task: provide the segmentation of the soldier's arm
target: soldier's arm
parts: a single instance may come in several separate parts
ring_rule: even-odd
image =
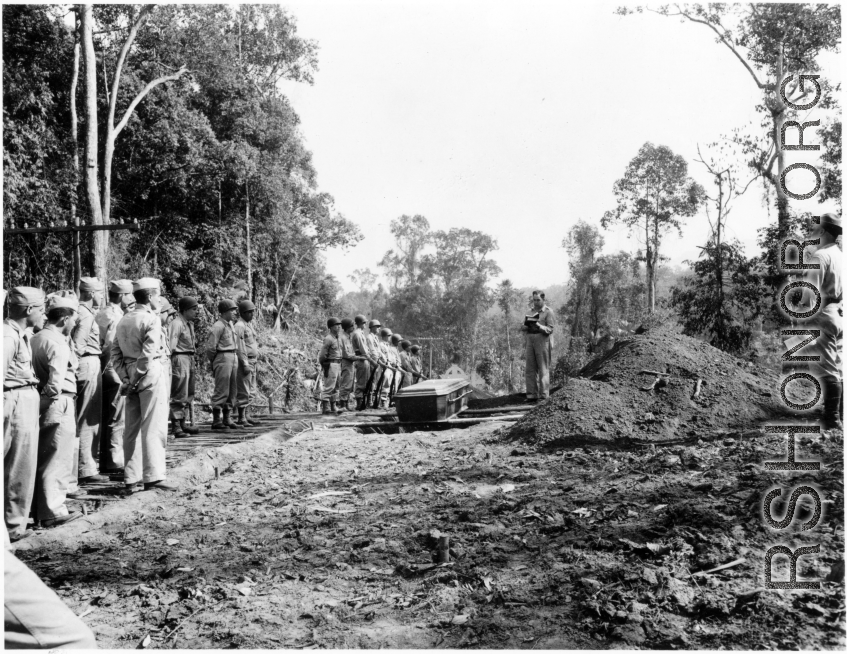
[[[92,312],[85,312],[80,312],[80,317],[72,333],[71,338],[72,346],[78,357],[81,356],[84,352],[86,342],[89,337],[94,320]]]
[[[139,379],[148,372],[150,363],[160,354],[159,349],[161,345],[162,333],[162,328],[160,319],[156,316],[147,317],[141,327],[143,332],[141,356],[136,363],[135,379],[131,380],[131,386],[138,382]]]
[[[8,334],[9,328],[4,325],[4,346],[3,350],[4,362],[4,381],[7,376],[10,366],[16,352],[15,336],[9,333]]]
[[[123,354],[116,336],[116,329],[115,332],[115,337],[112,342],[109,350],[112,366],[123,384],[127,384],[129,380],[127,371],[124,360]]]
[[[168,327],[168,338],[169,350],[172,354],[174,352],[182,330],[187,329],[187,325],[182,321],[173,320]]]
[[[41,393],[51,399],[55,399],[61,395],[63,382],[66,374],[70,359],[70,353],[69,348],[65,348],[59,347],[52,342],[46,342],[44,350],[47,357],[48,378],[44,386],[41,390]]]
[[[221,333],[221,327],[217,321],[210,330],[206,346],[206,353],[208,361],[212,363],[215,357],[217,350],[217,348]]]
[[[546,329],[545,330],[546,334],[551,334],[554,330],[555,325],[554,316],[552,310],[548,310],[545,317],[545,325]]]
[[[326,363],[329,347],[331,346],[332,342],[329,337],[326,337],[319,352],[318,361],[321,366],[324,366]]]

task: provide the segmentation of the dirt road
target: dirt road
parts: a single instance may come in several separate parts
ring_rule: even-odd
[[[146,493],[112,504],[87,520],[27,540],[20,554],[94,630],[103,648],[242,648],[459,647],[490,648],[833,648],[844,646],[844,586],[835,564],[844,557],[842,434],[798,438],[798,456],[823,460],[820,473],[773,473],[760,464],[785,452],[785,436],[750,433],[685,447],[646,447],[628,451],[579,448],[543,453],[503,440],[497,422],[459,430],[393,435],[362,435],[349,430],[307,431],[289,440],[271,435],[216,451],[201,450],[175,470],[185,489],[178,494]],[[777,482],[788,488],[807,478],[819,484],[825,505],[823,520],[812,532],[800,532],[797,519],[789,538],[780,539],[762,524],[760,498]],[[799,577],[830,578],[820,591],[763,591],[764,551],[775,543],[821,544],[821,555],[800,558]],[[441,535],[449,536],[450,563],[434,564]],[[785,579],[787,563],[777,564],[774,578]],[[726,564],[725,570],[692,576]]]

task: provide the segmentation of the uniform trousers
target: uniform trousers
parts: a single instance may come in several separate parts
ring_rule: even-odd
[[[36,481],[34,499],[36,520],[44,520],[64,516],[69,513],[65,503],[69,484],[76,476],[76,469],[72,467],[76,432],[75,405],[73,398],[67,395],[61,395],[55,398],[40,397],[40,423]]]
[[[213,408],[219,408],[230,410],[236,406],[238,377],[238,359],[235,351],[216,352],[212,365],[214,380],[214,392],[211,401]]]
[[[8,550],[4,550],[4,649],[96,649],[97,645],[93,633],[38,576]]]
[[[358,401],[364,398],[365,390],[368,382],[370,378],[371,370],[370,362],[367,360],[357,360],[355,363],[355,397]]]
[[[527,399],[540,398],[545,399],[549,397],[549,371],[551,355],[549,336],[542,334],[526,334],[526,366],[525,377]]]
[[[123,443],[124,427],[124,410],[125,398],[120,394],[121,382],[119,375],[112,368],[108,368],[103,371],[102,378],[102,418],[100,439],[101,447],[100,470],[107,470],[121,469],[124,465]]]
[[[247,407],[251,403],[255,396],[256,380],[256,373],[257,357],[248,358],[248,363],[251,369],[249,373],[243,362],[239,362],[239,369],[237,383],[236,406],[241,407]]]
[[[349,401],[349,397],[353,394],[355,374],[355,360],[342,359],[341,366],[339,386],[339,398],[341,403],[345,404]]]
[[[323,389],[321,395],[321,401],[328,401],[337,402],[339,398],[339,393],[341,370],[341,362],[330,362],[324,367],[323,382]]]
[[[39,421],[39,394],[34,386],[4,391],[4,512],[5,523],[10,536],[14,538],[22,536],[26,528],[33,499],[37,464]]]
[[[194,401],[195,385],[195,363],[193,354],[174,354],[171,359],[171,377],[170,400],[171,415],[178,421],[186,418],[185,410]]]
[[[77,377],[76,418],[77,424],[77,435],[79,439],[79,464],[78,473],[80,478],[89,477],[98,473],[98,462],[100,446],[100,425],[102,410],[102,385],[99,355],[80,356]]]
[[[820,361],[812,363],[810,367],[822,376],[830,376],[837,379],[841,379],[841,353],[843,337],[841,303],[830,303],[822,310],[816,321],[815,327],[821,330],[821,336],[814,342],[815,351],[820,357]]]
[[[387,406],[392,385],[395,375],[395,371],[390,369],[385,369],[382,386],[380,390],[380,397],[383,405]]]
[[[168,419],[168,379],[162,375],[163,370],[160,360],[148,361],[148,371],[139,384],[139,390],[126,396],[125,412],[124,457],[125,461],[124,480],[126,485],[135,484],[141,481],[149,483],[166,479],[166,451]],[[127,365],[130,378],[134,376],[136,363]]]

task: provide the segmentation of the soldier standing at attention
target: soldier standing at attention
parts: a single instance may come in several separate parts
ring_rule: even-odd
[[[71,341],[79,361],[77,373],[76,410],[78,449],[78,480],[81,485],[94,482],[109,481],[108,476],[98,474],[98,462],[100,451],[100,427],[102,415],[102,384],[100,360],[101,352],[99,328],[94,318],[102,303],[103,286],[99,279],[92,277],[81,277],[80,282],[80,292],[78,320],[71,334]]]
[[[360,314],[354,318],[356,328],[351,335],[351,343],[357,359],[355,363],[355,388],[356,410],[360,411],[366,409],[366,391],[368,383],[371,379],[371,372],[376,369],[378,363],[370,348],[368,336],[363,330],[363,326],[367,323],[366,317]]]
[[[385,362],[381,345],[381,340],[379,334],[381,330],[381,325],[380,321],[376,319],[372,319],[368,324],[369,328],[369,332],[366,336],[371,356],[377,362],[371,372],[369,394],[365,399],[366,409],[371,403],[375,404],[375,399],[377,396],[377,390],[384,373],[384,366]]]
[[[44,318],[43,310],[45,298],[42,290],[31,287],[15,287],[8,295],[8,316],[3,325],[4,345],[3,349],[4,363],[4,517],[10,540],[16,541],[30,534],[26,529],[32,503],[36,476],[39,424],[39,394],[36,387],[38,381],[33,369],[31,343],[31,330],[42,325]]]
[[[169,330],[169,326],[172,321],[176,311],[168,300],[164,297],[160,295],[160,302],[159,315],[162,327],[162,337],[163,351],[164,355],[162,359],[162,374],[167,383],[167,397],[170,398],[171,390],[171,355],[170,342],[168,336]],[[168,420],[170,424],[170,417]]]
[[[341,322],[337,317],[332,317],[327,320],[328,333],[325,338],[319,353],[318,359],[323,371],[323,390],[321,396],[322,414],[337,414],[336,403],[339,397],[339,392],[342,348],[340,338]]]
[[[410,341],[404,339],[400,341],[398,348],[400,360],[400,365],[404,372],[402,387],[410,386],[414,384],[413,377],[414,369],[409,350],[411,345]]]
[[[176,491],[178,486],[166,482],[166,455],[168,415],[168,388],[170,380],[163,377],[164,338],[159,311],[159,279],[143,278],[133,282],[133,294],[136,301],[135,309],[123,316],[118,324],[112,350],[112,363],[122,382],[122,393],[126,393],[124,448],[125,467],[124,480],[127,492],[131,494],[143,490],[157,489]]]
[[[339,398],[338,413],[345,411],[350,409],[349,404],[350,397],[353,393],[355,370],[355,364],[359,358],[356,354],[351,338],[351,335],[355,328],[355,324],[353,320],[349,318],[344,318],[341,322],[342,329],[340,335],[342,354],[339,388]]]
[[[238,368],[237,337],[234,328],[238,307],[232,299],[223,299],[218,304],[219,318],[211,328],[206,347],[207,358],[210,362],[215,382],[212,403],[213,418],[212,429],[217,430],[239,429],[241,427],[231,419],[231,412],[237,401]]]
[[[384,372],[382,379],[382,385],[379,389],[379,407],[387,410],[389,402],[389,395],[394,378],[396,369],[395,362],[395,357],[391,346],[390,339],[392,332],[388,327],[380,329],[380,346],[385,361]]]
[[[109,303],[96,314],[95,321],[99,330],[101,354],[100,361],[102,372],[102,403],[100,442],[100,470],[115,474],[123,472],[124,396],[120,394],[121,382],[112,365],[111,358],[111,349],[115,336],[117,324],[129,307],[130,301],[134,302],[132,295],[132,283],[128,280],[119,280],[110,282],[108,295]]]
[[[77,379],[78,360],[68,340],[77,320],[78,301],[72,297],[52,296],[47,306],[47,324],[32,338],[33,366],[37,377],[40,394],[39,423],[39,440],[35,494],[35,518],[45,527],[56,526],[82,517],[82,512],[69,512],[65,504],[70,482],[76,474],[73,467],[77,425],[75,414],[75,403],[78,386]]]
[[[545,294],[540,291],[533,291],[531,300],[534,313],[533,320],[527,320],[521,329],[526,335],[526,369],[525,373],[526,385],[526,400],[531,402],[549,398],[549,369],[553,343],[552,334],[554,327],[554,319],[552,310],[545,304]]]
[[[186,296],[178,300],[179,313],[168,327],[168,339],[171,356],[171,382],[170,403],[174,436],[178,438],[199,433],[199,429],[185,424],[185,411],[194,399],[195,377],[194,355],[196,350],[194,327],[193,321],[196,319],[198,303],[194,298]]]
[[[240,316],[234,328],[237,339],[239,368],[237,387],[238,425],[245,427],[260,424],[259,420],[251,417],[250,405],[255,397],[257,380],[257,367],[259,348],[255,331],[252,325],[255,313],[255,304],[249,300],[243,300],[238,303],[238,308]]]
[[[415,384],[422,380],[428,379],[422,374],[422,364],[419,353],[420,351],[420,346],[416,344],[410,346],[410,361],[413,371],[413,384]]]

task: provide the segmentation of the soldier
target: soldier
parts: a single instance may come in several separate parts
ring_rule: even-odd
[[[192,297],[185,296],[178,300],[179,313],[168,327],[168,341],[171,354],[171,381],[170,404],[174,436],[179,438],[200,433],[199,429],[185,424],[185,410],[193,402],[195,389],[195,371],[194,356],[196,351],[194,325],[198,309],[198,301]]]
[[[259,420],[250,416],[250,405],[255,397],[257,380],[257,367],[259,348],[254,328],[251,324],[255,314],[255,304],[249,300],[241,300],[238,306],[240,317],[234,328],[236,334],[238,346],[239,373],[237,383],[237,389],[238,425],[245,427],[260,424]]]
[[[545,304],[545,294],[540,291],[533,291],[532,296],[533,316],[528,316],[520,330],[526,333],[526,398],[528,402],[535,402],[539,399],[547,399],[549,395],[549,371],[553,342],[552,333],[554,329],[554,319],[552,310]]]
[[[371,374],[378,366],[378,361],[371,351],[368,336],[362,329],[367,322],[366,317],[360,314],[353,318],[356,326],[350,337],[354,352],[357,357],[355,364],[355,388],[356,410],[361,411],[366,408],[369,381],[372,385]]]
[[[100,447],[100,427],[102,415],[102,384],[100,360],[101,352],[99,328],[94,318],[102,303],[103,283],[95,277],[81,277],[80,282],[80,294],[78,319],[71,335],[71,341],[79,361],[77,373],[76,410],[78,449],[78,481],[80,485],[110,480],[108,476],[98,474]]]
[[[399,342],[398,349],[400,360],[400,366],[404,371],[402,387],[410,386],[414,384],[413,377],[414,370],[409,349],[411,345],[410,341],[403,339]]]
[[[323,342],[318,359],[323,371],[323,390],[321,394],[322,414],[333,414],[340,413],[336,408],[336,403],[339,397],[339,391],[342,347],[339,335],[341,331],[341,322],[337,317],[332,317],[327,320],[328,333]]]
[[[373,405],[376,409],[376,403],[375,399],[377,395],[376,391],[383,376],[384,370],[384,358],[382,354],[381,340],[379,334],[381,327],[380,321],[376,319],[372,319],[368,324],[369,328],[369,332],[366,336],[368,345],[372,358],[376,360],[376,364],[371,371],[368,387],[368,392],[365,398],[366,407]]]
[[[152,278],[143,278],[133,282],[133,295],[136,301],[136,308],[122,317],[117,327],[111,355],[113,367],[122,381],[121,392],[126,395],[125,415],[124,450],[125,467],[124,482],[128,494],[153,489],[175,491],[179,487],[166,481],[166,455],[168,415],[168,392],[169,380],[163,377],[164,337],[159,313],[159,280]]]
[[[415,384],[422,380],[428,379],[422,374],[422,364],[419,353],[421,348],[416,343],[410,346],[410,360],[413,370],[413,383]]]
[[[159,316],[162,327],[162,337],[163,351],[164,355],[162,359],[162,375],[166,382],[168,399],[170,398],[171,390],[171,352],[169,335],[169,326],[173,320],[176,311],[171,304],[165,297],[160,295],[159,302]],[[176,438],[176,432],[172,436]]]
[[[403,339],[401,335],[394,333],[390,339],[391,353],[394,358],[394,362],[398,369],[394,378],[394,386],[393,391],[394,393],[402,387],[405,376],[405,370],[403,369],[400,344]]]
[[[34,287],[15,287],[8,295],[8,317],[4,322],[4,403],[4,517],[10,540],[16,541],[31,534],[26,529],[32,503],[36,476],[39,424],[39,394],[36,387],[38,381],[33,369],[30,330],[43,324],[44,292]]]
[[[380,346],[385,361],[384,372],[381,385],[378,391],[379,403],[379,407],[387,410],[390,400],[389,396],[394,382],[394,376],[397,370],[394,351],[391,346],[390,339],[393,333],[389,328],[382,328],[380,331]]]
[[[350,409],[349,404],[350,398],[353,394],[355,371],[355,367],[356,363],[361,357],[356,354],[351,339],[351,335],[355,329],[355,324],[353,320],[349,318],[344,318],[341,322],[341,328],[340,338],[342,354],[339,388],[339,413]]]
[[[37,377],[40,394],[39,423],[39,441],[35,493],[35,517],[44,527],[57,526],[82,517],[82,512],[69,512],[65,503],[71,481],[75,478],[74,457],[77,427],[75,404],[78,387],[77,371],[79,363],[68,339],[77,321],[78,301],[73,297],[52,296],[47,300],[47,325],[32,338],[33,366]]]
[[[211,328],[206,347],[207,358],[210,362],[214,378],[214,393],[212,399],[213,422],[212,429],[221,430],[237,429],[241,427],[231,419],[231,412],[237,401],[238,368],[237,337],[234,328],[238,307],[232,299],[224,299],[218,303],[219,318]]]
[[[102,372],[102,403],[100,442],[100,470],[115,474],[122,474],[123,470],[124,396],[120,393],[121,382],[111,363],[111,348],[114,341],[117,325],[120,319],[128,309],[131,300],[134,305],[131,280],[117,280],[109,283],[108,304],[98,312],[95,321],[99,330],[101,354],[100,361]]]

